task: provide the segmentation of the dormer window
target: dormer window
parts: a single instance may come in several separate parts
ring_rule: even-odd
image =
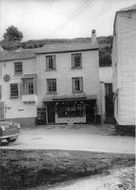
[[[55,70],[56,68],[56,56],[54,55],[48,55],[50,56],[46,56],[46,70]]]
[[[15,62],[14,65],[14,71],[15,75],[19,75],[23,74],[22,62]]]
[[[81,53],[75,53],[77,54],[73,54],[71,55],[72,69],[77,69],[75,68],[79,69],[77,68],[82,68],[82,58]]]

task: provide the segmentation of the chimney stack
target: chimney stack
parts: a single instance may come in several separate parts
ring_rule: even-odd
[[[93,28],[91,38],[92,39],[92,43],[97,43],[96,32],[95,28],[94,30]]]

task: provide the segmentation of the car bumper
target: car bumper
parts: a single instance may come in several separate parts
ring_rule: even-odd
[[[11,138],[17,138],[20,133],[21,132],[18,133],[9,135],[1,136],[0,135],[0,140],[4,140],[5,139],[13,137]]]

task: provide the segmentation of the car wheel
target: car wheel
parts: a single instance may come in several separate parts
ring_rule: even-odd
[[[7,140],[9,143],[12,142],[16,141],[18,137],[14,138],[15,139],[11,138],[7,138]]]

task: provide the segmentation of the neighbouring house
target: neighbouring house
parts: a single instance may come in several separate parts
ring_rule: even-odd
[[[135,102],[136,96],[136,4],[132,6],[124,9],[119,10],[121,11],[116,12],[114,23],[113,39],[112,54],[113,79],[114,103],[114,116],[116,124],[117,129],[120,130],[127,130],[134,129],[136,116],[136,100]]]
[[[112,79],[112,67],[110,66],[108,67],[99,67],[99,72],[100,88],[101,110],[101,118],[102,122],[109,123],[113,122],[114,109],[113,100],[113,87],[112,82],[113,84]]]
[[[18,49],[17,50],[8,52],[9,51],[3,51],[0,56],[0,96],[0,119],[11,119],[16,121],[22,124],[26,123],[29,125],[35,123],[35,119],[37,116],[37,98],[38,100],[37,91],[37,77],[36,58],[35,54],[32,50],[28,50]]]
[[[33,49],[18,49],[14,51],[7,52],[3,52],[0,58],[0,84],[1,98],[0,102],[1,112],[1,118],[15,120],[22,124],[32,125],[36,121],[43,124],[62,123],[83,123],[100,122],[101,120],[100,86],[99,79],[99,67],[98,46],[94,29],[92,32],[92,40],[87,42],[75,42],[67,43],[47,44],[41,48]]]

